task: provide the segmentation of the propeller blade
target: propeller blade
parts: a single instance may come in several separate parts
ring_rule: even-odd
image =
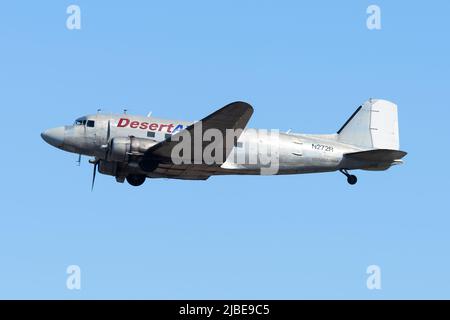
[[[109,143],[111,131],[110,120],[108,120],[107,133],[107,137],[106,141],[107,145]]]
[[[93,191],[95,182],[96,174],[98,163],[98,162],[97,160],[94,164],[93,179],[92,178],[91,192]]]
[[[110,145],[111,127],[110,120],[108,120],[107,131],[106,139],[106,143],[103,147],[105,148],[105,156],[107,160],[109,157]]]

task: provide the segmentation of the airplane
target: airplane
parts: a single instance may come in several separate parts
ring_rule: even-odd
[[[125,110],[123,114],[106,114],[100,112],[78,118],[73,125],[57,127],[42,132],[41,137],[49,144],[59,149],[79,155],[79,162],[82,154],[94,158],[88,162],[94,165],[92,184],[93,189],[97,171],[103,174],[115,177],[117,182],[122,183],[126,180],[131,186],[140,186],[149,178],[169,178],[191,180],[205,180],[214,175],[254,175],[267,174],[271,167],[276,168],[268,174],[297,174],[339,171],[345,175],[350,186],[356,184],[358,178],[349,172],[356,169],[380,171],[402,163],[402,159],[407,153],[399,149],[399,138],[397,105],[390,101],[379,99],[369,99],[360,106],[356,110],[337,132],[332,134],[308,134],[250,129],[246,127],[253,113],[253,107],[248,103],[239,101],[231,103],[196,122],[161,119],[149,116],[128,115]],[[207,150],[214,161],[206,159]],[[184,147],[179,146],[184,142]]]

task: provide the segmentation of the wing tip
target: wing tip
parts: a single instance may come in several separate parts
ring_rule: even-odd
[[[233,107],[238,108],[244,108],[252,111],[253,113],[254,109],[251,104],[248,103],[244,101],[236,101],[228,104],[224,107],[222,108],[229,108]]]

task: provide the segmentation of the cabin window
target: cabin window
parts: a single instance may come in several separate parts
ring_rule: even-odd
[[[165,134],[165,138],[166,140],[170,138],[171,136],[171,134]]]
[[[148,131],[147,133],[147,137],[152,138],[156,137],[155,136],[155,132]]]
[[[91,120],[88,120],[87,123],[87,127],[95,127],[95,121]]]

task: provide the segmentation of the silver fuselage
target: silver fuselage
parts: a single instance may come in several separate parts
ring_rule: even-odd
[[[359,151],[357,147],[339,142],[336,134],[324,135],[315,135],[277,132],[277,139],[265,139],[259,133],[269,131],[263,130],[245,129],[239,138],[238,143],[224,163],[219,166],[199,166],[199,171],[205,170],[210,175],[237,174],[261,174],[261,167],[267,167],[267,163],[262,163],[258,157],[262,150],[271,150],[272,154],[276,152],[277,170],[274,174],[291,174],[334,171],[344,168],[349,169],[363,168],[359,163],[345,163],[342,157],[344,153]],[[97,114],[86,116],[78,119],[76,124],[48,130],[41,135],[49,143],[65,151],[94,157],[99,160],[108,161],[106,151],[110,140],[119,137],[135,137],[149,140],[155,144],[192,124],[193,122],[163,119],[123,114]],[[120,168],[120,176],[126,176],[130,174],[141,174],[151,177],[165,177],[163,173],[142,171],[138,165],[132,161],[124,161],[117,164]],[[257,159],[257,161],[249,162],[249,159]]]

